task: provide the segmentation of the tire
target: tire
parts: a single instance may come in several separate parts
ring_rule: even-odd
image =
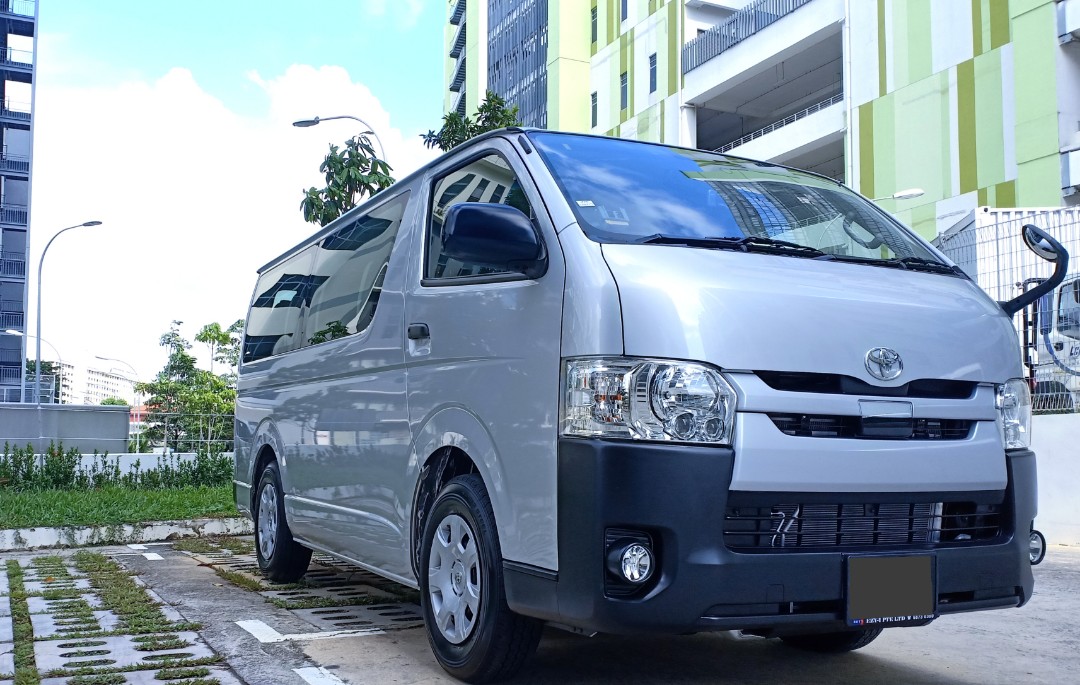
[[[1032,530],[1029,536],[1029,560],[1032,566],[1037,565],[1043,561],[1046,553],[1046,540],[1042,533],[1036,530]]]
[[[420,594],[427,635],[433,652],[440,665],[452,676],[469,683],[489,683],[512,677],[535,650],[542,630],[541,621],[515,614],[506,605],[501,552],[489,496],[479,476],[471,474],[453,478],[438,496],[427,519],[421,543]]]
[[[256,553],[260,569],[269,580],[281,583],[290,583],[299,580],[306,572],[313,552],[294,541],[285,516],[283,493],[277,462],[270,462],[263,470],[258,481],[256,496],[254,504],[255,542]]]
[[[881,634],[882,628],[811,634],[783,636],[781,640],[786,644],[800,649],[822,653],[842,653],[857,650],[869,644]]]

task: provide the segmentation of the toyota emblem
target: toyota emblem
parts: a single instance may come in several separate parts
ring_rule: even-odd
[[[865,365],[869,373],[874,377],[883,381],[893,380],[900,376],[903,370],[903,365],[901,357],[895,350],[884,347],[875,347],[868,351],[865,358]]]

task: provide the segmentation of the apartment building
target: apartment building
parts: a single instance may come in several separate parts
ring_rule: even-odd
[[[67,404],[100,405],[106,398],[118,398],[123,400],[134,407],[136,398],[133,379],[128,375],[109,369],[100,368],[90,364],[60,362],[60,403]]]
[[[523,123],[545,126],[694,147],[793,165],[840,180],[873,199],[930,238],[978,207],[1052,207],[1080,204],[1080,0],[533,0],[509,5],[532,9],[502,13],[494,31],[489,22],[504,0],[449,0],[447,36],[447,108],[471,113],[488,87],[522,106]],[[546,97],[526,101],[497,78],[497,59],[519,66],[531,58],[528,85],[547,82]],[[920,197],[893,200],[890,196],[913,187],[924,191]],[[517,37],[506,44],[491,41],[497,32]]]
[[[18,402],[22,388],[27,336],[5,332],[10,330],[25,334],[27,322],[27,268],[31,155],[31,114],[32,88],[35,72],[35,45],[37,4],[32,0],[0,0],[0,401]]]

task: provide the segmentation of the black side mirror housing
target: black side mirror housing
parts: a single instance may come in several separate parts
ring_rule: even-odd
[[[1053,275],[1032,289],[1009,301],[999,303],[1004,312],[1011,316],[1028,305],[1036,301],[1045,294],[1050,292],[1064,281],[1068,269],[1069,255],[1066,249],[1048,233],[1032,224],[1022,226],[1022,237],[1025,243],[1031,251],[1044,260],[1054,263],[1056,267]]]
[[[517,208],[497,203],[484,203],[466,202],[452,206],[446,213],[442,232],[443,254],[457,260],[498,270],[523,274],[529,278],[537,278],[545,273],[547,262],[542,244],[531,220]]]

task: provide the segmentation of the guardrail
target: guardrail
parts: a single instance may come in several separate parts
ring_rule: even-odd
[[[13,14],[31,18],[35,16],[36,0],[0,0],[0,13],[9,14]]]
[[[5,100],[0,107],[0,116],[6,117],[12,119],[24,121],[29,121],[32,117],[30,104],[15,101]]]
[[[682,74],[687,73],[746,39],[812,0],[757,0],[737,11],[725,21],[712,27],[683,46],[682,55]]]
[[[10,328],[12,329],[21,330],[24,325],[24,314],[20,313],[12,313],[0,312],[0,328],[6,330]]]
[[[717,153],[724,153],[790,124],[833,105],[844,102],[844,94],[840,93],[830,98],[814,104],[781,120],[739,138],[713,150]]]
[[[28,173],[30,160],[28,156],[14,155],[6,155],[0,155],[0,170],[7,171],[21,172]]]
[[[24,277],[26,272],[25,269],[25,256],[20,253],[11,251],[0,253],[0,276],[13,277]]]
[[[29,68],[33,66],[33,53],[30,51],[15,49],[8,47],[0,51],[0,63],[4,64],[24,67]]]
[[[24,205],[4,204],[0,206],[0,223],[5,223],[19,225],[27,225],[28,219],[28,208]]]

